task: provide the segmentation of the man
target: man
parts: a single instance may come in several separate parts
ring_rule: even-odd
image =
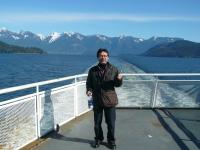
[[[103,110],[105,117],[105,121],[107,125],[108,132],[107,133],[107,138],[108,144],[111,149],[116,149],[115,138],[115,128],[116,112],[115,107],[118,103],[118,99],[115,91],[115,87],[118,87],[122,85],[122,75],[120,75],[118,69],[114,66],[108,62],[109,56],[109,52],[105,49],[99,49],[97,52],[97,56],[99,63],[95,66],[90,69],[88,75],[87,79],[86,86],[87,91],[86,92],[87,96],[92,96],[93,98],[94,123],[95,139],[93,146],[95,148],[99,147],[101,142],[104,140],[102,127],[101,126],[103,114]]]

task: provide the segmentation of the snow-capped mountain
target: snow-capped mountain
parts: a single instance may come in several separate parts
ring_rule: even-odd
[[[152,47],[159,44],[173,42],[179,40],[184,40],[180,38],[162,37],[152,37],[148,39],[137,38],[130,36],[122,35],[118,37],[108,37],[104,35],[88,35],[88,36],[73,32],[64,32],[62,33],[54,32],[47,36],[40,34],[36,34],[29,31],[12,32],[4,28],[0,29],[0,41],[7,42],[5,43],[26,47],[37,47],[42,49],[49,53],[66,54],[87,54],[94,55],[97,49],[102,48],[107,48],[113,56],[114,55],[127,53],[134,54],[140,54]]]
[[[49,43],[53,43],[54,42],[59,38],[60,38],[61,34],[56,32],[54,32],[50,35],[49,39],[50,37],[49,42]]]

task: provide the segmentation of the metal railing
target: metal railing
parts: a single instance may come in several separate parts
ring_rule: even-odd
[[[120,100],[118,107],[128,107],[151,108],[199,108],[200,104],[200,74],[198,73],[154,73],[144,74],[131,73],[127,74],[123,74],[124,78],[122,87],[117,89],[118,96]],[[125,104],[124,101],[128,101]]]
[[[34,83],[21,86],[13,87],[0,90],[0,94],[10,93],[27,89],[34,88],[35,92],[9,100],[4,101],[0,103],[0,149],[18,149],[28,144],[55,129],[56,124],[61,125],[90,110],[88,106],[85,86],[87,74],[79,74],[81,75],[76,75],[52,80]],[[200,80],[195,78],[200,76],[200,74],[123,74],[124,78],[122,87],[116,89],[119,99],[118,107],[124,107],[159,108],[163,107],[174,108],[200,108]],[[59,86],[48,90],[41,90],[43,86],[66,81],[71,81],[66,85]],[[177,77],[195,77],[191,79],[177,79]],[[175,79],[167,79],[162,77],[176,77]]]
[[[18,97],[13,99],[0,102],[0,149],[19,149],[44,135],[53,130],[57,124],[61,125],[82,114],[88,111],[87,103],[87,98],[85,94],[78,95],[78,93],[85,92],[84,88],[85,86],[85,81],[81,79],[87,76],[87,74],[80,74],[82,75],[77,75],[46,81],[29,84],[21,86],[13,87],[0,90],[0,94],[6,94],[14,92],[28,89],[35,88],[35,92],[27,95]],[[70,81],[70,84],[50,89],[51,90],[42,91],[39,89],[43,86],[60,82],[64,82],[66,81]],[[85,101],[78,101],[81,99],[86,99]]]

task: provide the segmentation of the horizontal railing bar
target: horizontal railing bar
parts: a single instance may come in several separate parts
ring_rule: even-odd
[[[146,79],[142,80],[136,80],[138,79],[134,80],[123,80],[124,83],[124,81],[133,82],[155,82],[156,80],[157,79],[153,80],[144,80]]]
[[[82,77],[87,76],[87,74],[82,74],[78,75],[75,75],[67,77],[61,78],[50,80],[39,82],[38,83],[39,86],[50,84],[63,81],[72,79]]]
[[[80,75],[75,75],[61,78],[50,80],[38,82],[24,85],[20,86],[13,87],[2,89],[0,89],[0,94],[3,94],[12,92],[21,90],[26,89],[33,88],[37,86],[41,86],[50,84],[63,81],[77,78],[82,77],[84,77],[88,75],[86,74],[78,74]],[[122,75],[127,76],[200,76],[200,73],[122,73]],[[186,81],[190,81],[192,80],[188,80]],[[162,81],[164,80],[159,80]]]
[[[37,83],[31,83],[33,84],[28,84],[20,86],[13,87],[2,89],[0,90],[0,94],[4,94],[7,93],[21,90],[26,89],[32,88],[37,86]]]
[[[199,82],[200,80],[161,80],[157,79],[159,82],[164,82],[171,81],[175,82],[176,81],[181,81],[184,82],[182,81],[187,82]],[[139,80],[135,79],[137,80],[122,80],[124,81],[128,82],[126,81],[131,82],[155,82],[156,80],[156,79],[154,80]]]
[[[13,99],[9,101],[6,101],[0,102],[0,108],[6,107],[16,104],[28,101],[33,98],[36,98],[33,96],[37,96],[35,94],[31,94],[29,95],[28,95],[16,98],[17,99]]]
[[[87,74],[81,74],[79,75],[75,75],[67,77],[61,78],[50,80],[40,82],[28,84],[20,86],[13,87],[2,89],[0,89],[0,94],[3,94],[12,92],[21,90],[26,89],[33,88],[37,86],[41,86],[50,84],[63,81],[72,79],[82,77],[87,76]]]
[[[122,75],[129,76],[134,76],[132,75],[137,76],[200,76],[200,73],[121,73]]]
[[[36,96],[36,93],[32,93],[34,94],[30,94],[22,96],[8,100],[5,100],[0,102],[0,106],[5,105],[11,103],[13,103],[20,100],[20,101],[28,98]]]
[[[47,93],[50,92],[50,93],[53,92],[59,91],[67,89],[73,89],[76,84],[71,84],[69,85],[68,85],[60,87],[54,88],[50,90],[42,91],[39,92],[39,95],[45,94],[46,91]],[[49,92],[47,92],[47,91],[48,91]]]
[[[166,82],[170,81],[175,82],[199,82],[200,80],[157,80],[160,82]]]

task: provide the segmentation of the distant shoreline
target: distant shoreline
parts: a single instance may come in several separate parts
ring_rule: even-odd
[[[20,53],[16,52],[9,52],[11,53],[4,52],[0,52],[0,54],[21,54],[19,55],[28,54],[34,54],[43,55],[47,55],[48,53],[43,52],[45,53],[36,53],[38,52],[34,53],[32,53],[26,52],[28,53],[24,53],[18,52]]]

